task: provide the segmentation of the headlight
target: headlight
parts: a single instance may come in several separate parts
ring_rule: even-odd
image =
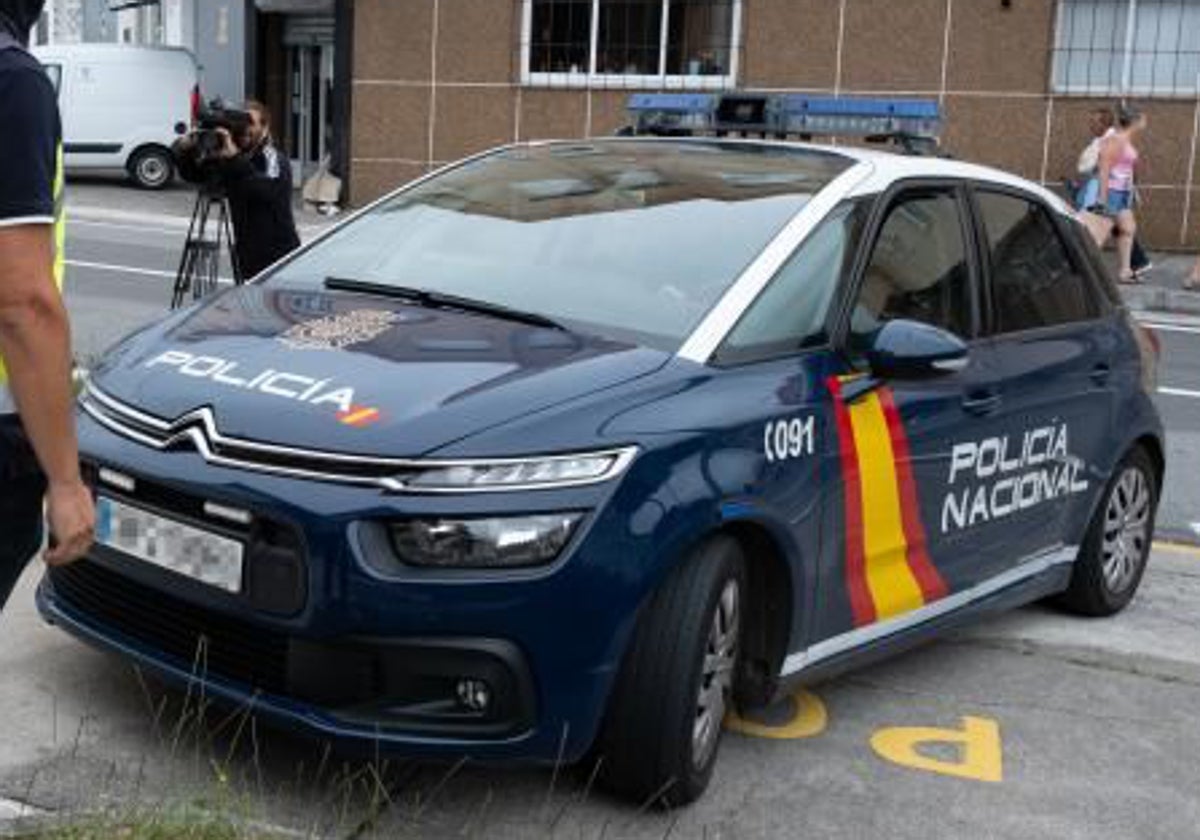
[[[390,529],[393,547],[402,562],[408,565],[443,568],[508,569],[549,564],[556,558],[569,541],[584,514],[578,513],[553,514],[498,518],[414,520],[393,524]]]
[[[434,467],[423,471],[405,482],[406,489],[437,492],[534,489],[552,487],[575,486],[602,482],[621,474],[631,462],[636,452],[633,448],[605,452],[496,461],[492,462],[482,461]]]

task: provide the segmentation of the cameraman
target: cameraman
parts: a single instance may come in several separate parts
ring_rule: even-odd
[[[213,160],[198,160],[194,153],[197,143],[194,133],[177,142],[176,157],[182,177],[190,182],[210,185],[224,192],[228,198],[240,278],[250,279],[300,245],[292,211],[293,185],[290,162],[273,144],[270,132],[270,114],[262,103],[250,101],[244,106],[249,119],[244,130],[236,136],[226,127],[214,129],[223,141]]]

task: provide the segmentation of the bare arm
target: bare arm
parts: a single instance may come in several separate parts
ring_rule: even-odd
[[[59,539],[59,545],[47,553],[47,563],[66,562],[82,554],[90,544],[94,522],[90,494],[80,478],[70,378],[71,361],[69,323],[63,302],[54,282],[52,227],[43,223],[0,228],[0,352],[8,369],[9,383],[30,442],[47,477],[51,532]]]
[[[1099,183],[1099,192],[1097,202],[1102,205],[1107,205],[1109,186],[1109,178],[1112,167],[1117,161],[1120,151],[1120,141],[1114,137],[1110,137],[1103,142],[1100,152],[1098,177]]]

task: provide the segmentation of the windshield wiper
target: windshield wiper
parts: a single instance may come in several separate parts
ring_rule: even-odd
[[[324,281],[324,288],[332,290],[356,292],[402,299],[426,308],[450,309],[487,315],[507,320],[566,332],[570,331],[567,327],[543,315],[510,308],[502,305],[419,288],[331,276]]]

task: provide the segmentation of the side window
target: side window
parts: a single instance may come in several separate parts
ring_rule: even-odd
[[[945,329],[965,339],[973,336],[971,280],[959,201],[952,192],[924,192],[901,196],[890,208],[873,248],[851,316],[850,349],[859,353],[869,347],[877,331],[888,321],[900,319],[913,320]]]
[[[719,363],[732,364],[781,356],[827,342],[826,321],[838,288],[851,269],[870,205],[862,200],[841,204],[810,234],[782,267],[729,334],[717,354]]]
[[[990,253],[992,294],[996,319],[995,330],[1001,334],[1087,320],[1098,316],[1099,309],[1087,277],[1074,266],[1069,253],[1047,211],[1037,203],[1002,193],[978,192],[977,199]]]

